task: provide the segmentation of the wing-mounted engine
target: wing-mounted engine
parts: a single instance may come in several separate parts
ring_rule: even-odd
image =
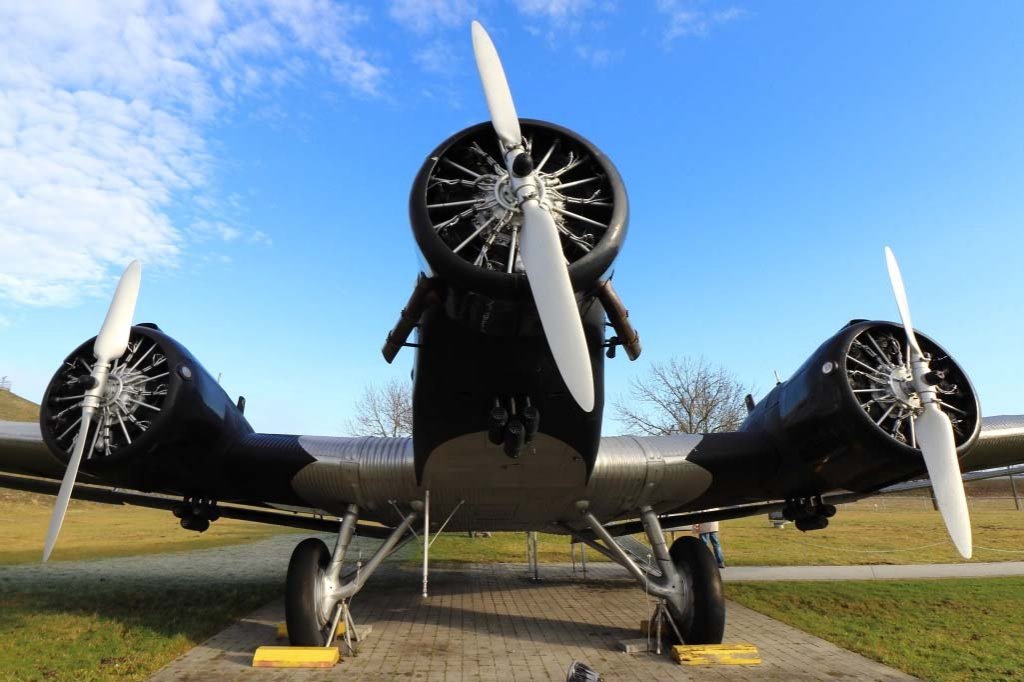
[[[925,468],[914,424],[922,409],[920,398],[913,389],[906,335],[902,326],[888,322],[854,321],[819,347],[791,378],[775,387],[753,410],[741,429],[745,431],[763,429],[771,436],[783,458],[783,469],[787,474],[779,478],[779,496],[790,498],[836,489],[867,491],[923,473]],[[963,369],[934,341],[918,332],[917,337],[924,353],[931,358],[929,381],[936,389],[942,409],[951,420],[957,453],[962,457],[978,438],[981,423],[978,399]]]
[[[140,489],[174,490],[190,495],[202,494],[216,471],[209,463],[216,460],[228,445],[252,430],[239,408],[192,355],[183,346],[151,325],[132,326],[126,353],[113,362],[94,417],[86,434],[81,469],[105,482]],[[62,364],[47,387],[40,410],[41,433],[49,449],[65,463],[69,460],[81,422],[83,394],[89,385],[92,368],[94,340],[90,339],[73,351]]]

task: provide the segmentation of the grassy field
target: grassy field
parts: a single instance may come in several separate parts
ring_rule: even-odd
[[[37,421],[39,414],[39,407],[34,403],[6,390],[0,390],[0,421]]]
[[[84,587],[57,582],[46,585],[11,585],[0,579],[0,635],[5,643],[0,649],[0,681],[59,680],[143,680],[161,667],[238,618],[281,594],[281,580],[249,582],[225,579],[222,584],[185,584],[91,583]]]
[[[294,531],[287,528],[223,519],[212,524],[210,530],[201,534],[184,530],[170,512],[130,506],[115,506],[72,500],[55,550],[50,561],[97,558],[206,548],[255,541],[276,533]],[[0,491],[0,565],[40,561],[54,498],[20,492]]]
[[[971,580],[872,581],[727,584],[726,597],[864,655],[924,679],[938,682],[1024,680],[1024,647],[1021,642],[1024,625],[1024,578],[996,578]]]
[[[962,561],[949,541],[939,514],[918,500],[909,500],[910,509],[901,508],[891,500],[876,510],[874,501],[844,506],[826,530],[803,533],[790,524],[782,529],[773,528],[764,516],[723,522],[720,533],[728,565],[812,565],[941,563]],[[977,503],[972,513],[976,561],[1024,560],[1024,513],[1008,509],[987,509]],[[490,538],[472,538],[453,534],[440,536],[431,548],[431,558],[436,561],[481,562],[496,561],[525,562],[526,542],[524,533],[496,533]],[[538,538],[539,555],[542,562],[570,562],[569,539],[565,536],[540,534]],[[588,561],[604,560],[597,552],[588,549]]]

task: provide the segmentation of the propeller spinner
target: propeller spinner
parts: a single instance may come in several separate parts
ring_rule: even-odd
[[[89,376],[82,384],[88,387],[83,396],[81,422],[72,453],[51,516],[43,553],[43,562],[47,561],[54,547],[65,516],[83,454],[90,426],[104,393],[112,361],[122,356],[128,344],[141,278],[141,266],[137,260],[131,262],[122,275],[114,294],[105,319],[94,343],[94,355],[96,359]]]
[[[504,159],[523,218],[520,253],[545,335],[560,373],[574,399],[584,411],[590,412],[595,405],[593,373],[582,323],[556,226],[549,207],[538,201],[538,179],[523,143],[519,122],[505,74],[493,42],[483,27],[475,20],[471,26],[474,54],[494,129],[501,143]]]

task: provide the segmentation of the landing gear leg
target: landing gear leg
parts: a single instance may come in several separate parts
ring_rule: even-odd
[[[286,583],[285,613],[289,639],[292,646],[331,646],[339,619],[346,618],[346,635],[351,625],[351,617],[348,613],[348,600],[359,591],[385,558],[410,536],[406,535],[422,508],[422,503],[416,501],[411,504],[412,509],[392,531],[370,559],[354,576],[342,574],[343,563],[355,529],[359,508],[350,504],[344,515],[333,555],[321,540],[312,538],[303,541],[294,549],[289,565]],[[345,640],[351,645],[348,635]]]
[[[696,538],[689,536],[678,538],[669,550],[665,542],[659,519],[651,507],[641,509],[641,517],[657,567],[640,567],[627,553],[593,515],[586,511],[586,503],[579,502],[584,519],[602,543],[597,542],[569,528],[577,540],[586,544],[624,566],[641,584],[648,593],[661,601],[651,622],[671,643],[704,644],[721,643],[724,634],[725,616],[725,604],[718,567],[710,551]]]

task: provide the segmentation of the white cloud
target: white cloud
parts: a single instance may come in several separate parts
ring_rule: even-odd
[[[198,241],[204,241],[212,237],[216,237],[225,242],[230,242],[235,240],[243,234],[242,230],[237,227],[228,224],[222,221],[218,221],[198,220],[192,224],[190,231],[195,236]]]
[[[479,14],[479,3],[474,0],[390,0],[389,14],[393,19],[406,28],[418,33],[425,33],[441,28],[448,28],[468,25]]]
[[[250,234],[247,241],[252,244],[261,244],[266,246],[270,246],[274,243],[267,234],[262,231],[257,230]]]
[[[722,9],[710,10],[706,8],[705,4],[696,0],[658,0],[657,7],[659,11],[667,16],[668,22],[663,33],[664,41],[668,44],[678,38],[707,35],[714,27],[728,23],[746,16],[746,11],[740,8],[732,6]]]
[[[570,17],[579,16],[592,5],[591,0],[518,0],[515,5],[522,13],[531,16],[545,17],[554,20],[563,20]]]
[[[350,41],[351,30],[366,20],[362,13],[330,0],[255,0],[241,4],[204,0],[183,0],[179,3],[114,0],[101,3],[40,1],[0,4],[0,167],[0,299],[31,305],[61,305],[104,289],[130,258],[172,266],[197,236],[239,243],[244,230],[221,220],[200,221],[186,229],[171,222],[168,211],[178,194],[197,193],[191,212],[206,213],[218,200],[203,195],[213,164],[203,129],[223,107],[255,91],[265,92],[319,68],[359,94],[376,94],[385,72]],[[270,242],[267,236],[256,232],[245,241]]]
[[[449,42],[441,41],[435,41],[413,54],[413,60],[425,72],[451,76],[457,67],[458,62]]]
[[[622,57],[625,51],[621,49],[613,50],[606,48],[597,48],[584,44],[576,47],[576,54],[585,61],[596,67],[602,67]]]

